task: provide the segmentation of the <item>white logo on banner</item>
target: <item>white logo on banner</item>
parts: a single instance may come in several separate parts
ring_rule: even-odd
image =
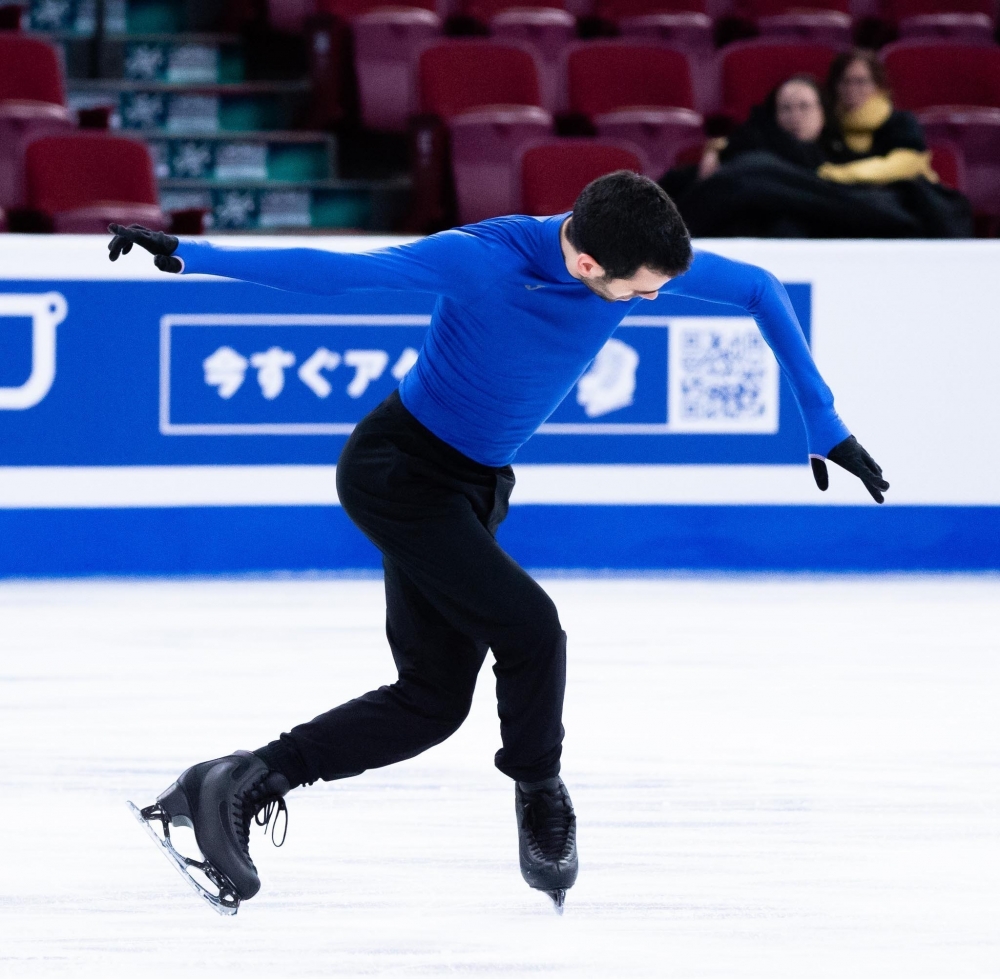
[[[68,308],[66,300],[60,293],[50,292],[42,294],[0,294],[0,318],[30,318],[32,322],[32,363],[30,375],[24,383],[15,387],[0,387],[0,410],[21,410],[33,407],[41,402],[50,391],[56,375],[56,328],[66,317]]]
[[[582,406],[588,418],[594,418],[631,405],[636,391],[636,374],[640,359],[636,350],[619,339],[611,338],[599,352],[587,372],[580,378],[577,388],[577,403]]]

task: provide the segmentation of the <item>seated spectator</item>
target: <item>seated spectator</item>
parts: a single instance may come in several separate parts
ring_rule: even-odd
[[[847,169],[862,161],[861,150],[850,148],[834,117],[826,112],[821,91],[811,76],[796,75],[782,83],[728,139],[709,143],[698,166],[671,170],[660,182],[675,199],[694,236],[812,237],[953,237],[971,233],[967,202],[959,195],[935,186],[926,157],[909,148],[929,174],[914,169],[903,178],[889,176],[889,185],[852,178],[859,171]],[[864,119],[849,118],[854,147],[861,147],[860,126],[876,117],[862,115]],[[894,144],[871,141],[869,151]]]
[[[731,162],[748,153],[766,153],[795,166],[814,171],[830,157],[826,146],[831,136],[827,129],[822,93],[816,81],[809,75],[796,75],[786,80],[771,93],[762,105],[754,107],[747,122],[738,128],[727,138],[712,139],[706,145],[699,165],[676,168],[664,175],[660,182],[671,196],[680,199],[696,182],[714,176],[722,164]]]
[[[838,55],[831,64],[827,85],[841,134],[831,161],[820,166],[818,172],[821,177],[841,183],[887,184],[895,181],[923,177],[933,182],[939,180],[932,168],[920,124],[911,112],[895,110],[888,94],[884,68],[874,52],[857,50]]]
[[[699,177],[705,178],[715,173],[720,164],[751,152],[767,152],[791,164],[815,170],[828,158],[829,144],[836,135],[828,130],[822,91],[813,77],[805,74],[792,76],[776,88],[762,104],[752,109],[748,121],[726,138],[709,141],[699,165]]]
[[[846,185],[882,186],[890,188],[900,202],[920,223],[923,235],[929,237],[964,237],[971,234],[971,210],[966,200],[955,191],[940,186],[938,176],[933,169],[920,123],[912,113],[895,109],[890,98],[884,67],[874,51],[855,50],[837,56],[831,64],[827,84],[842,138],[828,162],[819,167],[817,173],[823,179]]]

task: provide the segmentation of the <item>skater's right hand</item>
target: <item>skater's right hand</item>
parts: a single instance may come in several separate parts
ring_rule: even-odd
[[[109,257],[112,262],[116,261],[120,255],[128,254],[132,248],[136,244],[153,254],[156,267],[164,272],[179,273],[183,268],[183,262],[173,254],[179,245],[179,238],[160,232],[155,232],[135,223],[126,227],[116,224],[110,224],[109,231],[114,236],[109,244]]]
[[[874,500],[880,504],[884,502],[883,493],[889,489],[889,484],[883,477],[881,468],[853,436],[849,436],[827,453],[826,458],[840,466],[859,478]],[[826,491],[829,484],[829,477],[824,457],[817,455],[810,455],[810,462],[815,481],[820,491]]]

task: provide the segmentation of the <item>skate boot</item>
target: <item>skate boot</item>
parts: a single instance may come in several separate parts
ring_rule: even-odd
[[[576,845],[576,818],[568,792],[561,778],[556,776],[543,781],[531,783],[517,782],[515,789],[515,803],[519,834],[519,855],[522,875],[529,886],[546,892],[553,901],[558,912],[562,913],[567,889],[575,883],[578,871],[578,859]]]
[[[249,832],[252,819],[267,829],[273,815],[284,812],[287,831],[287,809],[283,797],[290,788],[284,775],[270,771],[264,762],[250,752],[238,751],[231,755],[197,764],[186,770],[152,805],[140,810],[130,802],[130,808],[171,861],[205,901],[221,914],[236,914],[241,901],[254,897],[260,887],[260,881],[249,853]],[[174,847],[170,837],[170,825],[192,827],[203,861],[182,856]],[[218,891],[213,893],[191,873],[192,868],[200,872]],[[162,823],[162,838],[152,827],[154,821]],[[277,817],[272,832],[272,841],[277,825]]]

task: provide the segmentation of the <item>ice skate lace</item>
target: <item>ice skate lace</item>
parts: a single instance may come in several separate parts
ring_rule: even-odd
[[[523,821],[530,830],[536,844],[547,859],[557,860],[561,858],[567,845],[573,820],[573,810],[562,789],[553,792],[539,791],[525,797]]]
[[[245,852],[249,854],[249,840],[250,826],[252,821],[263,827],[266,835],[270,824],[272,843],[277,847],[283,846],[287,835],[288,821],[287,807],[283,797],[266,793],[264,783],[265,779],[261,779],[247,791],[237,804],[239,808],[237,815],[238,827],[240,831],[240,839]],[[284,814],[283,830],[280,842],[276,838],[276,832],[281,814]],[[276,818],[271,826],[272,817]]]

